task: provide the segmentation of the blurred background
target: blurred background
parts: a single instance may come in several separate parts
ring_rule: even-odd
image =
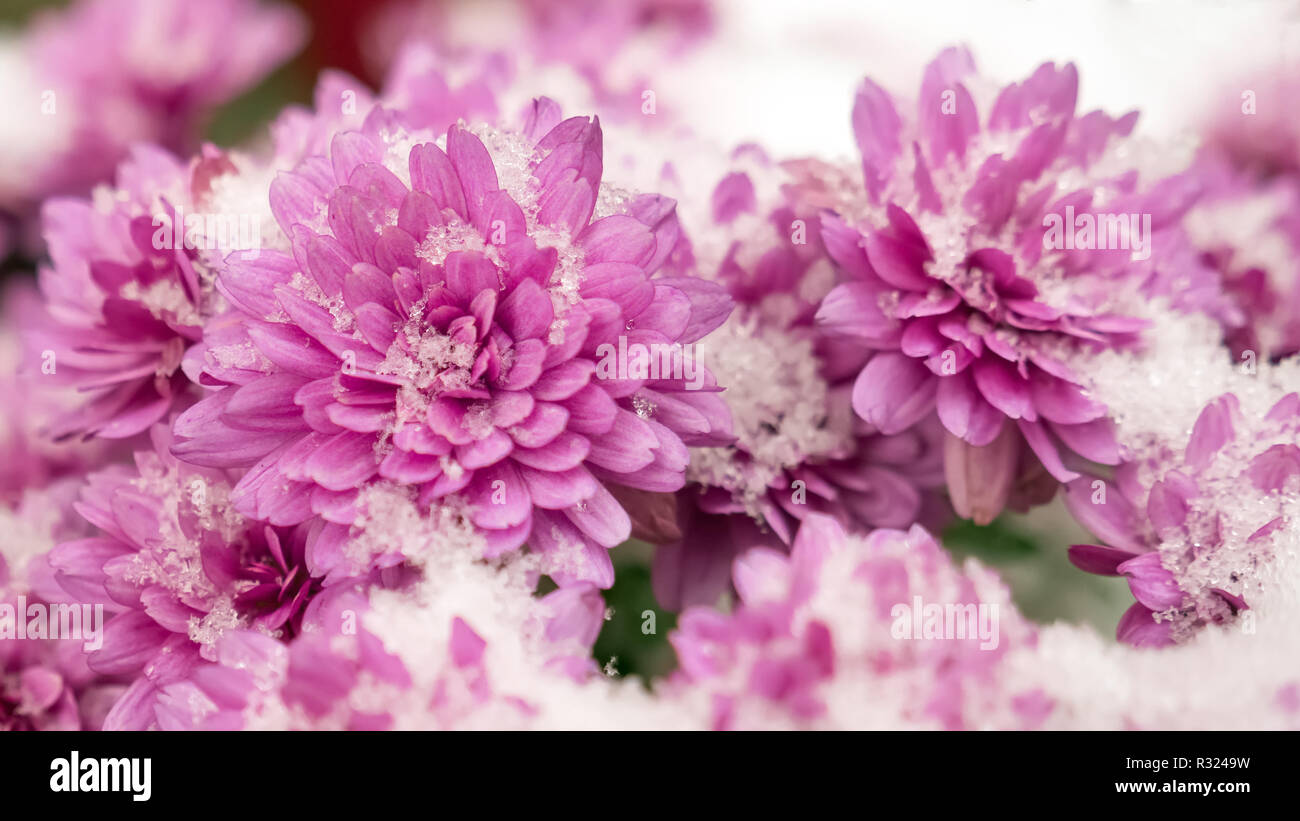
[[[1286,80],[1300,76],[1300,2],[1285,0],[911,0],[896,3],[867,0],[628,0],[623,26],[652,34],[666,23],[674,42],[665,61],[663,43],[629,38],[616,65],[601,65],[611,93],[639,106],[642,89],[653,89],[660,103],[696,134],[723,145],[757,140],[775,157],[815,154],[827,159],[849,159],[856,154],[848,119],[854,87],[868,73],[886,87],[911,94],[926,63],[945,45],[969,44],[983,73],[1001,82],[1020,79],[1045,60],[1075,62],[1081,71],[1081,109],[1142,110],[1138,130],[1154,138],[1176,139],[1199,132],[1213,121],[1239,122],[1243,91],[1254,91],[1262,114],[1295,118]],[[254,88],[219,109],[203,129],[205,138],[226,146],[255,138],[285,104],[310,102],[316,77],[323,68],[343,69],[377,88],[389,61],[404,38],[422,37],[447,54],[478,45],[508,49],[513,30],[544,19],[572,69],[591,68],[583,43],[565,39],[565,24],[601,7],[600,0],[511,2],[507,0],[291,0],[307,17],[310,31],[305,48]],[[1056,502],[1025,516],[1007,515],[987,527],[958,524],[943,534],[948,549],[997,567],[1012,588],[1017,603],[1030,618],[1091,624],[1108,636],[1130,598],[1124,581],[1085,575],[1067,564],[1065,547],[1088,538]],[[615,552],[618,584],[606,596],[612,611],[596,648],[597,658],[622,674],[657,675],[674,665],[665,637],[673,626],[672,614],[660,612],[654,635],[642,633],[642,612],[657,609],[649,584],[650,546],[632,542]],[[65,1],[2,0],[0,28],[16,32]],[[2,270],[17,276],[29,275],[36,261],[31,250],[13,250]]]
[[[1142,111],[1142,129],[1157,137],[1191,129],[1214,111],[1239,108],[1242,83],[1300,66],[1300,3],[1284,0],[870,0],[656,0],[626,0],[646,14],[697,16],[710,32],[668,64],[648,66],[658,98],[667,99],[701,133],[728,144],[759,137],[774,154],[849,155],[854,150],[846,124],[853,86],[867,73],[889,88],[910,89],[927,61],[945,45],[968,43],[983,71],[1002,80],[1022,77],[1044,60],[1076,62],[1082,75],[1081,107]],[[510,29],[524,25],[521,5],[557,17],[593,6],[588,0],[365,0],[286,0],[309,16],[310,41],[297,58],[221,112],[208,133],[222,143],[250,135],[287,102],[307,102],[319,69],[338,67],[375,85],[403,36],[424,36],[449,44],[508,45]],[[67,0],[5,0],[0,5],[0,26],[18,26],[42,10],[67,5]]]

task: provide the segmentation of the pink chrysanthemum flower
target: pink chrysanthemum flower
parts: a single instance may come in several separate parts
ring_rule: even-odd
[[[869,79],[859,88],[853,112],[865,191],[830,199],[835,213],[823,218],[823,239],[846,280],[824,299],[817,317],[824,330],[853,338],[874,353],[854,384],[853,409],[886,434],[900,432],[935,410],[948,433],[944,465],[957,512],[985,523],[999,512],[1026,465],[1061,482],[1078,478],[1067,462],[1075,455],[1104,464],[1115,464],[1120,456],[1105,408],[1086,394],[1065,359],[1075,350],[1134,344],[1144,323],[1115,312],[1119,294],[1143,288],[1165,292],[1184,289],[1180,271],[1144,263],[1141,244],[1177,216],[1194,192],[1178,177],[1145,189],[1122,149],[1136,115],[1114,120],[1099,112],[1075,116],[1077,77],[1074,67],[1041,66],[1027,81],[1003,88],[981,118],[972,92],[975,66],[966,50],[949,49],[928,66],[922,83],[915,124],[904,123],[891,96]],[[1065,239],[1063,223],[1113,214],[1140,217],[1126,248]]]
[[[682,664],[674,686],[706,692],[712,705],[712,724],[717,729],[792,728],[964,728],[1036,726],[1052,708],[1035,693],[1016,693],[1000,666],[1011,648],[1033,646],[1034,631],[1019,618],[996,577],[972,564],[959,574],[941,547],[919,526],[906,531],[880,529],[866,536],[848,536],[832,518],[814,514],[803,521],[789,556],[759,547],[736,560],[733,579],[742,604],[731,615],[702,607],[685,611],[671,640]]]
[[[727,413],[706,370],[695,385],[668,373],[649,378],[615,360],[633,343],[677,355],[726,317],[726,293],[689,280],[652,277],[676,239],[671,200],[610,197],[601,187],[601,134],[598,123],[580,117],[562,121],[554,104],[539,101],[521,135],[481,129],[487,141],[457,125],[445,137],[408,131],[385,109],[374,110],[361,130],[335,136],[328,157],[314,157],[274,182],[270,201],[283,230],[293,238],[293,254],[266,252],[256,260],[226,267],[219,286],[244,316],[205,338],[206,380],[227,384],[178,419],[176,455],[195,464],[251,468],[234,489],[236,507],[248,515],[286,526],[322,514],[340,537],[365,511],[362,490],[380,481],[415,489],[420,504],[462,504],[496,557],[523,545],[566,558],[554,568],[557,578],[612,583],[607,550],[628,537],[630,522],[604,482],[657,491],[680,489],[689,443],[711,443],[726,433]]]
[[[1247,427],[1238,399],[1229,393],[1208,404],[1198,417],[1184,452],[1161,462],[1144,493],[1137,464],[1125,464],[1117,473],[1114,485],[1087,476],[1067,485],[1066,502],[1074,516],[1105,544],[1072,546],[1070,560],[1086,572],[1126,577],[1136,600],[1118,623],[1118,639],[1139,646],[1162,646],[1185,640],[1204,625],[1229,623],[1248,607],[1248,600],[1262,588],[1256,571],[1270,560],[1272,538],[1286,526],[1287,495],[1300,483],[1300,394],[1285,395],[1255,424]],[[1224,489],[1234,494],[1243,488],[1261,497],[1248,514],[1264,524],[1252,532],[1227,534]]]
[[[114,438],[134,437],[162,418],[185,392],[188,382],[180,366],[187,347],[200,338],[203,318],[214,292],[197,264],[198,253],[183,242],[171,242],[169,222],[160,222],[154,215],[190,206],[191,169],[162,149],[140,146],[119,169],[117,189],[101,188],[93,199],[52,199],[43,207],[43,222],[52,262],[40,271],[40,286],[46,302],[46,315],[31,322],[28,363],[56,384],[73,387],[87,395],[80,407],[51,421],[50,434],[56,439],[76,434]]]
[[[67,413],[78,405],[80,398],[71,390],[60,392],[52,389],[41,372],[42,359],[37,359],[34,367],[24,367],[24,347],[22,335],[25,319],[41,312],[42,304],[37,290],[29,281],[17,281],[6,286],[0,296],[0,415],[0,462],[6,466],[0,476],[0,506],[18,504],[25,492],[40,489],[60,479],[75,479],[115,455],[114,448],[102,441],[73,441],[53,442],[44,433],[50,419]]]
[[[1205,191],[1181,221],[1190,245],[1198,253],[1203,264],[1217,272],[1227,296],[1239,310],[1242,318],[1228,325],[1226,339],[1239,362],[1257,358],[1276,360],[1300,352],[1300,180],[1286,175],[1263,183],[1234,171],[1221,157],[1207,154],[1194,169]]]
[[[739,309],[701,345],[731,411],[736,442],[720,448],[694,448],[687,476],[692,483],[675,497],[677,523],[655,554],[655,592],[660,604],[672,610],[713,602],[729,584],[731,561],[744,550],[760,545],[787,550],[799,521],[810,513],[825,513],[854,528],[908,527],[921,518],[927,490],[943,484],[940,430],[931,419],[888,437],[850,412],[852,381],[866,359],[858,346],[820,333],[812,321],[819,301],[833,283],[833,271],[815,232],[815,219],[797,212],[779,189],[789,179],[753,146],[736,151],[731,170],[713,189],[708,217],[686,228],[693,247],[678,249],[676,264],[726,285]]]
[[[169,453],[170,437],[163,426],[154,427],[154,450],[137,452],[135,470],[117,465],[90,476],[76,510],[101,531],[98,536],[61,543],[49,556],[59,585],[77,601],[102,604],[109,615],[102,647],[87,655],[90,668],[102,674],[125,677],[133,684],[108,716],[109,727],[150,727],[159,687],[183,678],[214,655],[213,645],[224,633],[244,627],[287,638],[301,632],[308,606],[322,586],[307,570],[305,557],[320,527],[277,528],[244,519],[230,507],[230,481],[219,471],[197,469],[179,462]]]
[[[119,169],[116,189],[98,188],[91,199],[53,199],[44,206],[45,235],[53,262],[40,273],[50,319],[32,328],[28,359],[53,372],[55,383],[74,386],[88,395],[78,411],[60,415],[51,428],[55,438],[75,434],[121,439],[142,432],[177,406],[190,387],[183,355],[202,336],[202,326],[226,308],[212,282],[232,254],[237,263],[257,257],[263,249],[290,250],[291,239],[280,231],[268,202],[268,190],[277,170],[288,170],[326,147],[331,137],[350,124],[357,126],[378,102],[360,83],[337,73],[324,76],[316,93],[317,113],[291,107],[272,126],[274,150],[266,157],[208,147],[186,163],[155,147],[137,147]],[[401,56],[382,98],[404,105],[398,117],[405,128],[444,127],[464,114],[495,111],[495,102],[479,81],[452,89],[430,65],[427,53],[413,48]]]

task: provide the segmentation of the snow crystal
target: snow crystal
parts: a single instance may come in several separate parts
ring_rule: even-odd
[[[156,318],[177,325],[196,327],[202,324],[202,320],[189,295],[182,285],[173,278],[157,280],[142,290],[138,280],[130,280],[122,286],[119,295],[124,299],[137,302]]]
[[[832,429],[827,417],[828,390],[809,336],[758,323],[754,318],[734,315],[701,343],[711,373],[728,389],[722,394],[731,409],[736,446],[693,449],[687,475],[691,481],[731,489],[745,504],[754,507],[780,473],[811,458],[828,457],[851,448],[851,431]]]
[[[1188,515],[1186,533],[1151,534],[1151,543],[1159,547],[1163,565],[1176,575],[1181,589],[1197,598],[1214,587],[1245,597],[1252,610],[1267,613],[1274,598],[1295,587],[1274,565],[1300,527],[1300,489],[1293,483],[1280,492],[1261,492],[1245,474],[1253,458],[1273,446],[1300,444],[1300,428],[1293,422],[1277,423],[1264,418],[1278,400],[1300,388],[1300,357],[1274,365],[1262,360],[1249,368],[1233,363],[1221,341],[1221,327],[1207,316],[1176,314],[1167,305],[1157,301],[1132,309],[1151,322],[1143,351],[1108,351],[1081,355],[1072,362],[1097,400],[1109,406],[1125,455],[1137,465],[1141,496],[1134,500],[1139,511],[1145,510],[1150,487],[1170,470],[1182,470],[1195,478],[1198,491]],[[1194,472],[1183,466],[1183,454],[1203,407],[1227,393],[1236,398],[1240,410],[1234,420],[1235,436],[1202,471]],[[1175,638],[1186,638],[1192,625],[1182,624],[1190,615],[1172,611],[1164,616],[1175,621]],[[1284,524],[1273,533],[1252,539],[1252,534],[1279,516]]]

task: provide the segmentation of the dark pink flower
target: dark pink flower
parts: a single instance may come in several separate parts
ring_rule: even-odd
[[[154,451],[137,452],[135,470],[116,465],[90,476],[76,510],[100,531],[98,536],[61,543],[49,556],[59,584],[76,601],[102,604],[110,617],[105,626],[102,647],[88,654],[90,668],[101,674],[126,678],[132,685],[108,715],[108,727],[150,727],[157,694],[164,685],[182,679],[215,656],[214,644],[228,631],[249,628],[286,639],[301,632],[307,608],[322,585],[306,568],[305,556],[320,527],[277,528],[242,518],[230,506],[231,481],[220,471],[198,469],[179,462],[167,452],[171,442],[165,427],[154,428]]]
[[[79,407],[50,421],[50,434],[56,439],[76,434],[114,438],[134,437],[162,418],[185,393],[188,382],[180,367],[186,348],[201,337],[201,324],[212,290],[196,262],[198,253],[181,243],[155,241],[162,224],[153,215],[189,206],[190,172],[183,163],[163,150],[141,145],[120,168],[116,190],[101,189],[94,199],[52,199],[43,208],[44,230],[52,261],[40,271],[40,286],[46,303],[44,315],[30,320],[28,364],[55,384],[74,387],[85,395]]]
[[[554,103],[539,100],[522,134],[452,127],[443,138],[407,129],[387,110],[374,109],[361,130],[336,135],[327,156],[311,158],[272,184],[271,204],[294,250],[227,265],[218,285],[240,314],[207,329],[202,352],[206,384],[224,385],[177,420],[177,456],[199,465],[250,468],[233,490],[236,509],[275,525],[291,525],[321,514],[337,542],[366,510],[363,491],[379,483],[412,488],[420,505],[452,506],[487,535],[489,557],[523,545],[553,556],[557,578],[612,583],[606,550],[627,538],[631,522],[604,483],[665,492],[681,488],[689,443],[720,441],[729,420],[711,379],[643,378],[625,368],[597,372],[629,344],[656,345],[678,357],[726,316],[727,298],[721,289],[681,278],[651,278],[676,240],[672,203],[649,197],[607,204],[601,193],[601,128],[585,117],[561,121]],[[334,561],[312,570],[339,575]]]
[[[1151,244],[1189,202],[1195,187],[1178,177],[1139,188],[1137,169],[1117,167],[1108,152],[1130,134],[1136,115],[1114,120],[1099,112],[1075,116],[1077,77],[1074,66],[1043,65],[1025,82],[1005,87],[982,118],[966,83],[975,66],[966,50],[944,51],[925,71],[915,122],[905,123],[889,93],[865,79],[854,103],[853,124],[862,158],[863,190],[831,205],[836,212],[823,218],[823,239],[845,280],[823,299],[817,318],[823,330],[854,340],[872,355],[853,386],[853,409],[885,435],[900,432],[936,410],[949,438],[944,461],[957,512],[985,523],[997,514],[1025,466],[1036,462],[1058,482],[1074,480],[1073,457],[1114,465],[1120,457],[1106,408],[1089,397],[1067,361],[1075,351],[1132,345],[1145,323],[1112,310],[1119,294],[1137,290],[1170,293],[1180,272],[1148,260]],[[1113,214],[1138,227],[1123,248],[1072,238],[1076,212],[1094,220]]]
[[[1130,462],[1117,469],[1113,483],[1087,475],[1066,485],[1065,502],[1073,514],[1100,542],[1071,546],[1069,559],[1080,569],[1096,574],[1126,577],[1136,601],[1123,616],[1116,632],[1121,641],[1140,646],[1164,646],[1185,640],[1206,625],[1230,623],[1248,608],[1247,600],[1259,590],[1255,570],[1270,559],[1272,536],[1286,523],[1283,495],[1300,485],[1300,447],[1296,447],[1300,396],[1291,392],[1273,406],[1248,442],[1241,434],[1246,428],[1238,397],[1227,393],[1207,405],[1198,417],[1184,452],[1161,460],[1156,468]],[[1222,523],[1227,512],[1219,509],[1226,486],[1235,494],[1244,486],[1262,497],[1248,512],[1259,528],[1233,533]],[[1147,487],[1141,478],[1145,472],[1155,475]]]
[[[1208,155],[1199,160],[1195,170],[1206,191],[1182,219],[1189,246],[1199,254],[1201,263],[1217,274],[1223,290],[1235,309],[1225,324],[1227,342],[1240,362],[1253,357],[1272,361],[1300,352],[1300,243],[1300,180],[1286,175],[1263,183],[1232,169],[1220,156]]]
[[[81,398],[71,389],[57,389],[41,370],[49,358],[23,344],[22,331],[28,319],[44,310],[39,295],[31,282],[19,281],[6,286],[0,298],[0,402],[0,461],[6,466],[0,477],[0,504],[18,505],[25,492],[42,488],[57,480],[79,476],[117,455],[114,447],[103,441],[52,441],[44,431],[51,419],[64,415],[78,406]],[[24,357],[35,357],[29,366],[24,366]]]
[[[739,308],[701,344],[711,370],[725,389],[721,397],[731,410],[736,441],[723,447],[694,448],[687,476],[692,483],[677,495],[675,536],[656,550],[654,584],[659,604],[676,611],[685,605],[712,603],[728,584],[732,559],[752,546],[788,549],[799,521],[814,513],[830,514],[850,529],[911,526],[926,512],[939,514],[938,497],[928,492],[942,484],[941,430],[932,418],[889,436],[851,414],[851,385],[866,356],[857,346],[821,332],[812,322],[820,299],[831,285],[833,273],[814,229],[814,216],[800,213],[776,186],[789,179],[754,146],[736,150],[732,169],[712,191],[708,221],[687,226],[687,237],[695,247],[677,251],[677,264],[726,285]]]

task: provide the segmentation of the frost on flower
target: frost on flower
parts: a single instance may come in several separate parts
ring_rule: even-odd
[[[155,710],[160,689],[188,677],[198,668],[216,660],[216,644],[228,632],[247,628],[275,637],[289,638],[301,632],[313,599],[321,589],[321,580],[308,573],[305,560],[320,532],[319,524],[282,529],[246,519],[231,508],[231,482],[221,471],[198,469],[180,463],[169,454],[170,434],[161,426],[154,428],[154,450],[137,452],[134,470],[118,464],[90,476],[76,510],[99,531],[97,535],[65,542],[53,550],[49,560],[59,586],[74,600],[102,605],[108,618],[101,647],[87,654],[87,662],[96,673],[125,679],[131,684],[107,716],[107,728],[148,728],[159,721]]]
[[[58,390],[42,380],[41,365],[50,359],[44,351],[30,351],[30,345],[24,345],[20,329],[25,318],[39,313],[43,309],[36,287],[24,282],[7,285],[0,296],[0,423],[0,462],[6,467],[0,475],[0,506],[17,504],[26,492],[42,489],[53,482],[64,480],[76,483],[85,472],[116,455],[105,442],[69,440],[54,443],[44,432],[51,418],[68,412],[81,402],[75,390]],[[26,367],[24,359],[34,354],[36,367]]]
[[[317,112],[291,108],[271,126],[271,150],[225,150],[206,145],[198,155],[184,161],[156,147],[137,146],[118,170],[116,186],[98,186],[89,198],[51,198],[43,207],[43,225],[51,259],[40,275],[49,318],[29,323],[33,340],[27,361],[34,368],[37,356],[52,357],[53,380],[86,393],[80,410],[57,417],[49,432],[56,438],[76,434],[122,439],[140,433],[186,399],[191,378],[200,379],[201,364],[191,368],[185,356],[199,357],[207,344],[190,351],[203,337],[203,327],[215,319],[207,337],[221,340],[226,302],[213,283],[225,266],[249,264],[264,251],[290,251],[291,239],[276,221],[270,187],[277,174],[324,150],[335,133],[359,122],[380,101],[359,82],[336,73],[325,76],[316,91]],[[495,110],[491,94],[478,83],[452,89],[415,49],[403,54],[380,99],[404,102],[402,129],[435,124],[441,128],[465,114]],[[259,354],[251,345],[222,349],[227,364],[255,368]]]
[[[1080,358],[1077,363],[1095,391],[1112,409],[1126,459],[1113,484],[1088,476],[1070,485],[1066,501],[1076,516],[1103,544],[1072,547],[1071,560],[1087,571],[1127,577],[1137,601],[1119,624],[1120,637],[1132,643],[1162,645],[1183,641],[1208,624],[1236,624],[1271,589],[1287,586],[1276,567],[1295,528],[1296,494],[1300,489],[1300,435],[1295,361],[1234,367],[1213,320],[1178,315],[1158,304],[1146,307],[1155,332],[1145,351]]]
[[[730,409],[735,442],[719,447],[693,448],[687,476],[692,483],[676,496],[675,540],[658,548],[654,562],[657,600],[670,609],[712,602],[727,585],[731,560],[748,546],[789,546],[798,522],[811,513],[826,513],[855,528],[907,527],[921,518],[925,491],[942,484],[938,428],[930,419],[890,436],[852,415],[850,403],[852,380],[866,358],[860,350],[820,331],[813,321],[818,303],[833,283],[833,270],[815,231],[815,214],[799,212],[783,191],[793,180],[753,145],[735,150],[730,168],[706,198],[694,198],[686,226],[686,245],[674,263],[726,286],[738,305],[732,316],[701,343],[702,357],[724,390],[722,397]]]
[[[1196,171],[1205,190],[1182,220],[1191,247],[1198,252],[1203,263],[1219,273],[1223,289],[1240,312],[1225,329],[1228,342],[1239,362],[1256,358],[1275,359],[1300,353],[1300,215],[1300,181],[1291,175],[1262,183],[1234,170],[1220,157],[1211,155],[1199,161]]]
[[[119,169],[117,187],[100,186],[91,199],[53,198],[44,204],[42,219],[51,262],[40,271],[40,287],[45,300],[45,315],[27,319],[28,368],[41,368],[51,382],[76,388],[84,395],[78,407],[51,420],[49,434],[56,439],[76,434],[120,439],[134,436],[161,419],[184,395],[189,383],[180,366],[187,347],[201,338],[203,320],[214,293],[194,250],[168,236],[159,241],[159,231],[170,232],[173,209],[189,207],[191,172],[181,161],[159,148],[139,146]]]
[[[1034,728],[1044,717],[1041,693],[1017,690],[1002,669],[1012,647],[1034,644],[1034,631],[1016,613],[996,576],[972,562],[960,572],[930,535],[916,525],[909,531],[879,529],[866,536],[850,536],[831,518],[812,514],[801,524],[789,556],[761,547],[742,555],[734,565],[734,579],[741,605],[730,615],[702,607],[687,609],[672,640],[682,664],[674,686],[705,691],[712,705],[711,723],[715,729],[804,728],[878,729],[929,728],[935,729]]]
[[[1152,256],[1153,235],[1183,212],[1196,190],[1180,175],[1153,182],[1131,137],[1136,115],[1113,119],[1100,112],[1076,116],[1077,75],[1073,66],[1043,65],[1028,79],[976,104],[981,87],[968,52],[950,48],[926,68],[914,121],[904,121],[890,95],[868,79],[859,87],[852,122],[862,158],[861,183],[846,182],[842,174],[810,172],[809,194],[836,212],[823,221],[823,239],[845,280],[824,298],[817,318],[824,330],[850,338],[872,354],[853,387],[854,410],[886,434],[899,432],[935,410],[947,431],[944,466],[956,511],[983,524],[1000,512],[1017,486],[1030,500],[1050,497],[1056,483],[1077,479],[1078,458],[1111,465],[1120,459],[1105,406],[1087,393],[1067,359],[1079,349],[1124,349],[1138,342],[1144,323],[1118,310],[1125,294],[1187,292],[1186,272],[1164,257]],[[1111,240],[1109,227],[1065,242],[1064,225],[1085,214],[1094,221],[1113,215],[1135,229]]]
[[[869,79],[859,85],[850,119],[859,154],[848,167],[815,155],[775,162],[755,143],[724,155],[701,143],[646,81],[710,22],[705,2],[525,3],[468,42],[481,5],[405,4],[381,16],[393,65],[377,90],[337,70],[322,74],[309,107],[288,106],[255,144],[195,145],[203,114],[254,82],[299,42],[297,15],[249,0],[86,2],[0,44],[3,89],[22,107],[50,89],[61,116],[0,128],[0,204],[8,227],[39,210],[45,243],[38,306],[22,285],[5,292],[0,370],[0,729],[1034,729],[1300,726],[1296,588],[1300,471],[1297,188],[1286,161],[1244,172],[1218,152],[1134,137],[1136,114],[1076,113],[1076,70],[1046,63],[1019,84],[991,87],[963,49],[948,49],[926,68],[913,112]],[[1126,578],[1134,600],[1111,639],[1071,624],[1030,625],[996,575],[971,559],[958,565],[933,535],[954,510],[978,525],[1049,500],[1063,487],[1064,506],[1095,537],[1068,552],[1077,569]],[[630,537],[655,543],[652,588],[663,609],[683,611],[669,639],[679,665],[662,680],[626,680],[627,650],[595,652],[602,628],[624,605],[640,548],[629,548],[627,589],[609,552]],[[9,638],[5,606],[102,606],[102,643]],[[603,116],[562,118],[558,99]]]
[[[611,683],[597,669],[590,652],[606,608],[598,590],[591,584],[570,585],[536,597],[539,561],[520,553],[495,566],[480,560],[481,549],[467,542],[426,555],[419,565],[419,578],[398,588],[371,589],[367,596],[349,591],[324,602],[310,628],[285,648],[247,631],[226,634],[218,643],[219,664],[165,689],[162,699],[182,726],[269,729],[500,729],[697,727],[699,710],[682,711],[680,702],[656,701],[636,683]]]
[[[198,465],[250,468],[234,489],[235,505],[247,515],[285,526],[323,515],[331,538],[341,539],[366,513],[366,489],[379,481],[414,488],[420,506],[451,505],[487,534],[489,559],[528,546],[550,556],[555,579],[613,582],[606,550],[627,538],[631,522],[605,483],[658,492],[681,487],[689,443],[706,443],[726,433],[726,412],[708,378],[698,392],[671,373],[643,379],[622,369],[603,379],[596,365],[622,342],[669,347],[695,341],[725,316],[725,294],[671,277],[653,278],[676,233],[670,202],[594,218],[602,157],[600,123],[579,117],[562,121],[554,104],[540,99],[520,132],[454,125],[444,134],[408,129],[399,116],[380,107],[371,111],[360,130],[337,134],[325,155],[310,158],[271,185],[271,204],[294,249],[226,267],[219,286],[241,315],[205,348],[205,378],[226,385],[177,419],[175,454]],[[644,419],[635,409],[646,401],[675,408],[673,415]]]

